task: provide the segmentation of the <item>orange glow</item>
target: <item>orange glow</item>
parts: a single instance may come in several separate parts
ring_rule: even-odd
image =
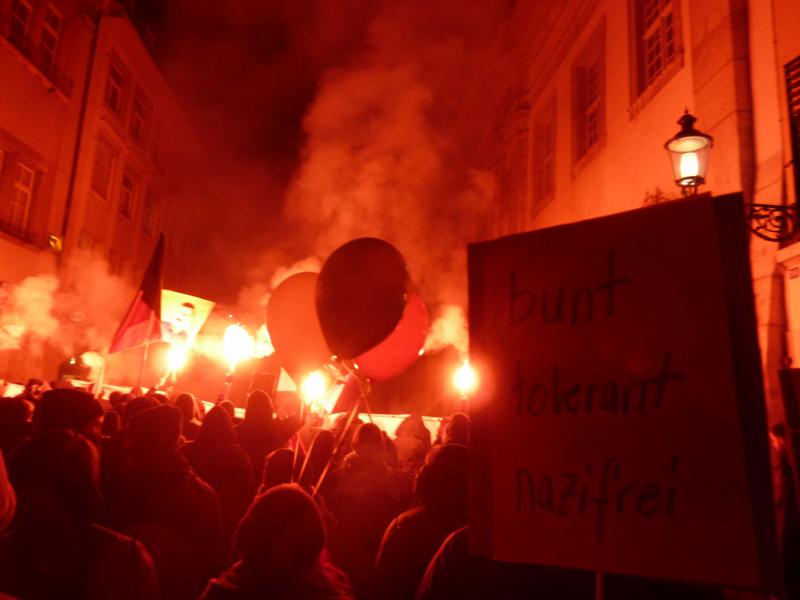
[[[253,338],[244,327],[238,324],[231,324],[225,329],[223,340],[223,352],[226,359],[228,361],[231,372],[235,371],[236,365],[244,359],[251,358],[254,354],[255,343]]]
[[[167,355],[167,364],[169,372],[176,372],[182,369],[185,365],[187,361],[187,353],[184,347],[174,344],[170,346]]]
[[[695,177],[699,175],[699,164],[697,154],[694,152],[687,152],[680,155],[680,179]]]
[[[302,381],[300,389],[301,395],[305,403],[310,406],[318,405],[326,396],[329,390],[330,382],[327,376],[321,371],[313,371]]]
[[[466,396],[474,392],[477,387],[478,381],[476,373],[471,367],[468,360],[465,360],[461,367],[456,370],[453,376],[453,383],[462,396]]]

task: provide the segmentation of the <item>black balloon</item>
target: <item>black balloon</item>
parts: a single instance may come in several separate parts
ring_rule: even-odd
[[[360,238],[346,243],[333,252],[324,264],[318,278],[316,286],[316,303],[317,313],[324,337],[331,351],[340,358],[351,359],[374,347],[391,334],[403,315],[406,304],[409,278],[404,258],[397,249],[387,242],[376,238]]]

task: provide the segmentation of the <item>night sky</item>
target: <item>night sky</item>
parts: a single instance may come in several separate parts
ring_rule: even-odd
[[[218,296],[227,301],[241,300],[242,287],[267,284],[275,270],[311,256],[321,260],[346,240],[365,235],[381,236],[399,247],[430,302],[464,302],[464,244],[476,236],[462,217],[465,207],[478,212],[487,205],[488,174],[470,170],[466,130],[454,131],[455,112],[468,85],[475,48],[488,38],[511,7],[508,1],[478,0],[466,10],[460,2],[443,1],[439,3],[360,0],[247,0],[234,3],[142,0],[136,20],[154,33],[155,50],[163,69],[208,148],[227,210],[220,221],[219,211],[209,210],[208,245],[226,279]],[[431,235],[444,229],[453,235]]]

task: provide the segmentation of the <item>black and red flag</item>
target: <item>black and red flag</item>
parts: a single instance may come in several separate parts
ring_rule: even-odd
[[[131,305],[111,341],[109,353],[136,347],[162,339],[161,320],[161,297],[163,278],[164,248],[164,235],[161,234],[140,286]]]

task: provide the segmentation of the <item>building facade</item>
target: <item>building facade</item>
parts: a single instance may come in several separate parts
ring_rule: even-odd
[[[88,258],[106,261],[109,273],[124,280],[132,291],[138,285],[160,233],[166,234],[166,286],[191,292],[200,269],[195,258],[199,235],[193,207],[205,194],[196,175],[208,172],[208,163],[189,120],[122,4],[92,0],[0,0],[0,284],[6,292],[30,276],[50,274],[58,277],[59,289],[87,284],[82,271]],[[43,359],[31,366],[28,347],[0,349],[0,378],[54,377],[54,362],[63,359],[63,350],[36,354]],[[102,348],[74,348],[75,352]]]
[[[742,191],[746,202],[794,206],[798,198],[796,170],[800,132],[800,90],[788,95],[786,90],[800,88],[800,6],[792,0],[571,0],[563,2],[518,2],[475,73],[474,93],[466,98],[460,118],[471,124],[482,118],[487,123],[478,140],[474,163],[495,173],[497,198],[486,238],[610,214],[681,197],[664,144],[678,129],[677,120],[686,108],[698,118],[697,127],[715,138],[704,190],[717,195]],[[795,356],[800,365],[800,334],[796,343],[790,330],[800,330],[800,319],[787,323],[787,315],[800,311],[800,284],[795,297],[787,293],[787,266],[800,252],[752,235],[751,255],[760,339],[770,418],[774,423],[784,417],[777,371]]]

